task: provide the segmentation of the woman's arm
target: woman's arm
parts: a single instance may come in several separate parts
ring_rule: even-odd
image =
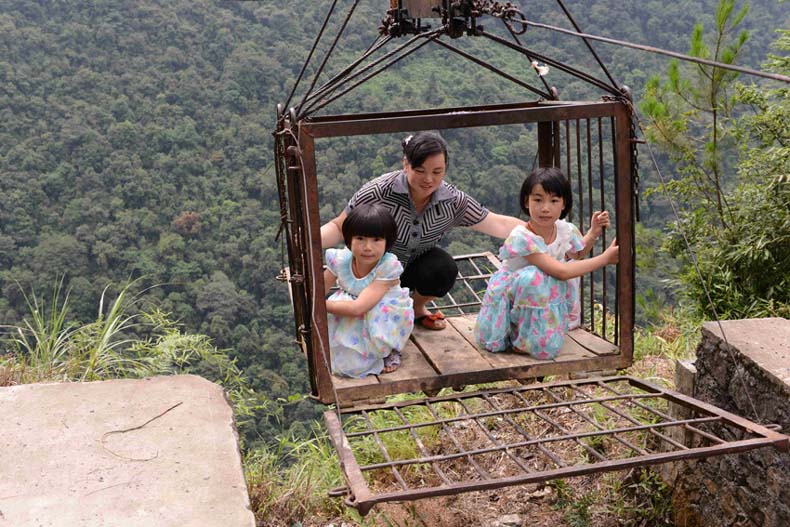
[[[320,230],[321,238],[321,244],[322,248],[334,247],[343,241],[342,228],[343,223],[347,215],[345,209],[340,215],[323,225]]]
[[[328,300],[326,304],[328,312],[340,316],[357,316],[365,314],[373,308],[384,296],[390,288],[398,284],[400,280],[374,280],[371,284],[367,286],[355,300],[340,300],[334,301]]]
[[[525,257],[529,264],[536,266],[549,275],[560,280],[567,280],[581,276],[605,266],[605,265],[617,263],[619,258],[619,247],[614,239],[610,246],[601,254],[592,258],[567,262],[562,262],[555,259],[545,253],[538,253],[529,255]]]
[[[503,239],[507,238],[514,227],[521,225],[527,225],[524,221],[514,217],[502,215],[491,212],[480,222],[470,227],[472,229],[479,232]]]

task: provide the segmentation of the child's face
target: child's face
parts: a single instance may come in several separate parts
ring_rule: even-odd
[[[351,245],[350,249],[354,258],[360,263],[368,265],[375,265],[382,257],[386,250],[386,239],[381,237],[353,236],[351,240]]]
[[[551,226],[559,219],[564,207],[564,202],[563,198],[555,194],[551,194],[543,189],[542,185],[538,184],[533,187],[528,197],[527,209],[529,210],[530,220],[535,223],[542,226]]]

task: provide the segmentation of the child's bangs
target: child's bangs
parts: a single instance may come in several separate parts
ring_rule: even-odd
[[[541,185],[544,191],[552,195],[564,198],[566,193],[564,186],[562,181],[555,177],[547,177],[537,181],[535,183],[530,191],[530,195],[535,185]]]
[[[342,230],[346,244],[350,246],[351,238],[355,236],[374,237],[384,238],[387,243],[387,251],[394,244],[397,232],[397,227],[395,222],[388,210],[379,205],[364,205],[357,208],[351,212],[344,222]]]
[[[359,221],[354,224],[350,234],[356,236],[387,238],[388,230],[391,222],[387,222],[386,218],[378,217],[368,217]]]

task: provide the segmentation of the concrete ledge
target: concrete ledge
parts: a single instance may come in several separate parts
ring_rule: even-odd
[[[783,386],[786,392],[790,395],[790,320],[779,318],[763,318],[722,321],[721,328],[717,322],[707,322],[702,325],[703,338],[719,342],[719,347],[727,351],[739,353],[773,378],[778,386]],[[724,336],[720,331],[724,327]]]
[[[136,380],[117,380],[100,382],[21,385],[0,389],[0,527],[78,526],[83,527],[193,527],[254,527],[255,521],[250,508],[232,413],[222,388],[200,377],[187,375]]]

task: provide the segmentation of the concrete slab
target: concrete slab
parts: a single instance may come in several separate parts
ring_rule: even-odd
[[[723,341],[722,328],[730,346],[749,358],[786,387],[790,387],[790,320],[782,318],[762,318],[760,319],[749,319],[721,321],[721,329],[717,322],[707,322],[703,324],[703,332],[707,332]]]
[[[35,384],[0,388],[0,527],[170,527],[254,527],[255,521],[250,508],[232,413],[222,388],[198,376],[186,375],[135,380],[120,380],[86,383]]]

